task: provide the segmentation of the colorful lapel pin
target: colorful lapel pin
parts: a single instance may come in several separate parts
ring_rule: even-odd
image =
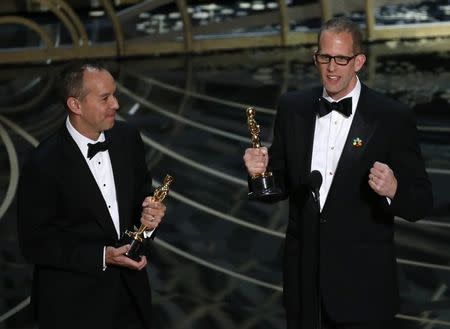
[[[363,145],[363,141],[358,137],[354,139],[353,140],[352,145],[355,147],[361,147]]]

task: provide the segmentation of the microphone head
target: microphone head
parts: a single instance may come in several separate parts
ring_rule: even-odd
[[[314,192],[315,191],[319,190],[322,184],[322,177],[321,173],[317,170],[315,170],[311,172],[308,178],[308,184],[311,188]]]

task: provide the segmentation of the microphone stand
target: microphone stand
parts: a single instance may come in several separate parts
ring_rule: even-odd
[[[316,243],[317,256],[316,277],[317,280],[316,285],[316,301],[317,305],[316,306],[317,310],[316,329],[322,329],[322,305],[321,301],[320,280],[320,225],[322,222],[320,202],[320,194],[319,192],[320,186],[314,186],[312,189],[313,198],[316,206],[317,212],[317,219],[316,226],[317,224]]]

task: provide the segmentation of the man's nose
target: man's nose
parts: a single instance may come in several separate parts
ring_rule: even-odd
[[[112,97],[111,106],[114,110],[118,110],[119,108],[119,103],[117,98],[116,97]]]
[[[327,66],[328,71],[334,71],[337,64],[335,63],[335,59],[333,58],[331,58],[329,63],[328,64],[328,68]]]

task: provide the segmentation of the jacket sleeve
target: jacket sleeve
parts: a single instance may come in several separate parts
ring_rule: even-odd
[[[138,130],[135,130],[133,138],[133,144],[135,148],[133,153],[135,166],[133,172],[135,176],[134,180],[135,184],[134,188],[135,190],[136,200],[134,200],[134,213],[133,217],[134,223],[138,228],[140,225],[140,220],[142,208],[142,203],[146,197],[151,196],[154,190],[152,186],[152,176],[149,171],[147,165],[146,160],[146,156],[144,144]]]
[[[272,171],[274,175],[277,185],[281,188],[282,192],[282,199],[288,198],[289,190],[289,185],[286,176],[287,175],[286,168],[286,146],[285,135],[284,120],[286,120],[282,106],[279,106],[277,112],[275,119],[274,128],[273,141],[271,146],[269,149],[269,159],[268,170]]]
[[[424,163],[419,146],[417,129],[415,120],[411,112],[406,110],[398,116],[398,121],[395,122],[395,132],[392,138],[393,147],[390,156],[390,164],[398,183],[396,193],[391,203],[390,208],[393,214],[408,220],[413,221],[418,220],[426,216],[432,208],[433,202],[432,188]]]

